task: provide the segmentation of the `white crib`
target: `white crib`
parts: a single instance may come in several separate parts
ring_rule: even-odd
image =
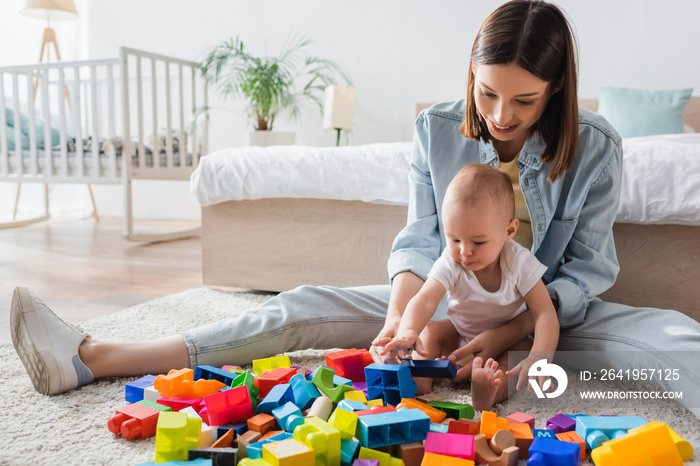
[[[200,128],[190,124],[196,108],[207,106],[207,82],[198,73],[194,62],[121,47],[120,58],[112,59],[48,63],[0,68],[0,181],[19,183],[17,194],[23,183],[40,183],[45,185],[44,213],[38,217],[26,220],[15,220],[0,224],[0,228],[16,227],[49,219],[48,185],[55,183],[104,184],[122,184],[124,192],[124,238],[133,241],[165,241],[199,234],[199,228],[160,234],[140,234],[134,231],[132,188],[132,180],[188,180],[200,157],[208,152],[208,128],[205,120]]]

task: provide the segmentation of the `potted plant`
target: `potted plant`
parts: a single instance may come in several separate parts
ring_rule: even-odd
[[[349,84],[350,80],[342,69],[332,61],[302,54],[311,41],[302,37],[289,40],[278,57],[258,57],[251,54],[239,37],[235,37],[225,41],[210,51],[199,67],[200,72],[213,84],[224,97],[242,98],[246,100],[248,118],[254,130],[248,142],[253,145],[294,144],[294,133],[281,133],[272,131],[277,118],[284,117],[295,120],[299,117],[304,103],[310,101],[323,108],[325,87],[337,83],[337,76]]]

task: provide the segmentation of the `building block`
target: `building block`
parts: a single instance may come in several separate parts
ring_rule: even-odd
[[[629,465],[662,466],[680,466],[685,463],[666,425],[661,422],[648,427],[645,425],[640,429],[604,443],[599,447],[592,450],[591,458],[597,466],[625,466]]]
[[[254,384],[255,377],[249,372],[245,371],[238,374],[230,384],[231,388],[235,388],[241,386],[246,386],[250,394],[251,400],[256,399],[259,395],[259,391],[258,387]]]
[[[540,437],[535,438],[529,450],[529,455],[528,466],[577,466],[579,463],[580,450],[579,445],[572,443],[549,438]]]
[[[288,432],[293,432],[296,427],[304,423],[304,420],[300,410],[293,402],[288,402],[285,404],[272,410],[272,415],[276,421],[277,424],[283,429]]]
[[[474,466],[474,461],[469,460],[461,458],[453,457],[429,452],[425,452],[420,465],[423,466]]]
[[[447,378],[453,379],[457,373],[457,367],[450,361],[446,359],[442,360],[425,360],[405,359],[401,361],[401,365],[408,367],[413,377]]]
[[[358,350],[353,348],[332,353],[325,354],[326,366],[334,370],[337,375],[347,378],[355,382],[365,381],[364,367],[374,362],[371,355],[367,349]]]
[[[188,450],[188,460],[191,462],[198,459],[210,459],[213,466],[233,465],[238,464],[238,449],[233,447],[221,448],[215,448],[210,447],[206,448],[196,448]]]
[[[446,413],[447,417],[457,420],[460,419],[474,419],[475,411],[471,405],[466,403],[462,404],[444,401],[429,401],[427,404]]]
[[[357,458],[361,445],[355,440],[349,439],[351,440],[341,439],[341,466],[348,466],[352,465]]]
[[[520,450],[520,459],[528,459],[528,450],[534,440],[533,434],[529,424],[525,423],[515,423],[511,422],[509,425],[509,430],[514,436],[516,445]]]
[[[534,438],[543,438],[556,439],[556,435],[554,431],[549,429],[532,429],[532,433]]]
[[[403,460],[405,466],[420,466],[422,460],[424,455],[424,449],[421,442],[410,442],[396,445],[394,451],[394,456],[399,459]]]
[[[496,431],[503,429],[508,430],[509,423],[506,419],[497,417],[496,413],[489,411],[482,411],[480,426],[480,433],[484,434],[489,440],[493,436]]]
[[[255,383],[259,390],[259,397],[265,397],[273,387],[280,384],[287,384],[293,376],[297,374],[295,369],[288,367],[279,367],[270,371],[266,371],[261,375],[255,378]]]
[[[579,435],[572,431],[569,431],[556,434],[556,438],[559,440],[564,441],[575,443],[580,446],[580,460],[583,461],[585,460],[586,452],[586,443]]]
[[[290,378],[289,382],[292,392],[292,401],[302,410],[308,409],[313,403],[315,399],[321,396],[321,394],[313,383],[300,374],[296,374]]]
[[[200,433],[198,437],[198,446],[201,448],[209,447],[218,439],[217,432],[217,428],[215,427],[209,426],[202,422]],[[191,407],[186,407],[178,412],[185,413],[190,417],[201,419],[198,413]]]
[[[281,434],[283,434],[286,432],[283,430],[272,430],[262,434],[261,440],[265,440],[271,438],[271,437],[275,437]],[[291,435],[290,437],[286,437],[288,438],[292,438]],[[287,434],[289,434],[288,431]]]
[[[256,413],[262,413],[271,414],[273,409],[283,405],[288,402],[293,401],[293,392],[290,384],[280,384],[273,387],[256,408]]]
[[[228,371],[208,365],[196,366],[195,368],[193,377],[195,381],[200,379],[217,380],[227,386],[231,386],[233,381],[238,375]]]
[[[332,369],[322,366],[317,369],[314,375],[312,381],[319,391],[336,403],[343,399],[343,394],[348,391],[352,391],[352,386],[341,384],[335,386],[333,380],[335,375]]]
[[[155,401],[151,401],[145,399],[138,402],[137,403],[151,408],[162,412],[167,411],[171,413],[172,409],[171,407],[160,404]]]
[[[178,370],[170,370],[167,375],[158,375],[154,380],[154,387],[161,395],[161,397],[176,396],[181,396],[179,388],[181,383],[185,381],[193,381],[194,370],[185,368]]]
[[[144,395],[144,400],[152,401],[153,402],[157,402],[158,399],[162,397],[162,395],[156,390],[154,386],[151,386],[144,389],[143,397]]]
[[[248,430],[259,432],[262,434],[274,429],[278,426],[274,416],[264,413],[260,413],[256,415],[251,417],[247,421]]]
[[[429,428],[429,432],[443,433],[447,433],[449,432],[449,428],[447,424],[443,423],[431,423]]]
[[[333,402],[327,396],[322,396],[316,399],[309,410],[307,417],[317,417],[325,421],[327,421],[333,409]]]
[[[308,446],[294,439],[288,439],[267,444],[263,446],[263,458],[269,463],[274,466],[315,466],[315,455],[313,450]]]
[[[489,442],[485,435],[480,433],[474,436],[474,449],[476,462],[482,464],[487,464],[491,466],[515,466],[518,461],[520,453],[519,449],[515,446],[506,448],[499,454],[494,453],[489,446]]]
[[[564,414],[559,414],[547,420],[545,429],[553,430],[556,434],[575,430],[576,420]]]
[[[291,362],[289,356],[285,355],[274,357],[253,360],[252,362],[253,370],[258,377],[264,374],[264,372],[271,371],[277,368],[291,368]]]
[[[261,458],[256,459],[248,458],[243,458],[239,461],[238,465],[241,466],[271,466],[270,463],[265,460]]]
[[[635,433],[645,429],[655,427],[659,425],[665,426],[668,430],[677,449],[681,455],[683,461],[689,461],[693,454],[693,449],[692,445],[670,427],[664,423],[653,421],[641,426],[629,430],[628,434]]]
[[[199,458],[192,461],[182,461],[174,460],[166,462],[158,462],[152,461],[140,463],[136,466],[158,466],[169,465],[174,466],[178,465],[187,466],[213,466],[212,460],[210,459]]]
[[[363,459],[356,459],[352,464],[352,466],[379,466],[380,463],[379,460]]]
[[[642,417],[634,416],[601,416],[597,417],[583,416],[577,418],[575,431],[580,437],[584,439],[590,449],[594,449],[600,446],[604,442],[624,435],[630,429],[644,425],[646,422]]]
[[[156,433],[155,450],[155,462],[166,462],[172,460],[186,461],[188,456],[187,451],[192,448],[196,448],[199,446],[198,437],[201,430],[202,419],[188,417],[187,413],[165,412],[161,412],[158,418]]]
[[[359,416],[373,414],[377,414],[385,412],[391,412],[397,409],[390,405],[388,406],[374,406],[366,410],[360,410],[354,412]]]
[[[446,413],[425,403],[420,402],[417,400],[409,398],[403,398],[398,405],[399,408],[418,409],[430,417],[431,422],[436,423],[442,423],[446,418]]]
[[[226,434],[229,430],[233,430],[233,437],[235,438],[240,435],[248,431],[248,427],[247,422],[243,421],[234,422],[225,424],[217,427],[217,439]]]
[[[337,403],[337,408],[352,412],[367,410],[371,408],[369,406],[362,402],[345,399]]]
[[[410,370],[405,366],[373,363],[365,367],[365,374],[367,386],[367,393],[369,399],[379,398],[383,399],[386,403],[394,405],[398,404],[403,398],[413,398],[417,390],[417,387],[411,376]]]
[[[187,407],[192,407],[198,413],[201,409],[203,400],[198,398],[169,397],[168,397],[163,397],[156,402],[161,405],[170,407],[173,412],[178,412],[183,409]]]
[[[367,398],[365,393],[362,391],[352,390],[354,391],[348,391],[344,393],[344,399],[346,399],[354,401],[359,401],[363,403],[367,403]]]
[[[446,419],[448,429],[447,430],[448,433],[454,433],[472,435],[477,435],[480,431],[480,421],[474,421],[467,419],[458,420],[450,419]]]
[[[428,432],[424,446],[425,452],[433,453],[465,459],[474,460],[474,436],[469,435],[444,433]]]
[[[131,403],[135,403],[144,399],[144,390],[149,387],[153,385],[153,381],[155,380],[156,376],[152,375],[148,375],[129,383],[125,384],[125,401]]]
[[[428,434],[430,423],[430,417],[420,410],[403,408],[396,411],[362,416],[358,417],[358,424],[356,432],[356,437],[365,448],[374,448],[403,443],[425,440]]]
[[[213,394],[204,397],[204,408],[200,411],[200,415],[205,422],[209,425],[222,425],[227,423],[240,421],[249,419],[253,414],[251,399],[246,387],[242,386]]]
[[[261,438],[257,441],[246,446],[246,455],[251,458],[262,458],[263,452],[263,448],[265,445],[293,438],[292,434],[283,431],[279,431],[276,435],[265,438]]]
[[[337,408],[331,415],[328,420],[328,423],[337,429],[341,435],[341,439],[352,439],[356,434],[358,419],[358,415],[352,412]]]
[[[387,453],[363,447],[360,447],[360,451],[358,455],[358,459],[374,460],[378,460],[380,466],[398,466],[403,465],[403,461],[397,458],[393,458]]]
[[[149,437],[156,434],[156,428],[160,411],[138,403],[134,403],[116,410],[116,414],[108,420],[108,429],[116,435],[120,434],[126,439],[130,439],[135,437],[144,438]]]
[[[243,458],[248,456],[247,451],[248,446],[255,443],[261,439],[261,434],[258,432],[252,431],[248,431],[243,434],[236,437],[236,443],[239,449],[239,457]]]
[[[341,437],[340,432],[329,424],[321,419],[316,417],[307,417],[304,424],[297,427],[294,431],[294,438],[304,443],[314,450],[316,458],[316,466],[340,466]]]
[[[525,423],[529,425],[531,429],[535,429],[535,418],[531,416],[521,412],[517,412],[506,417],[506,419],[511,423]]]
[[[489,446],[493,452],[499,455],[506,449],[511,447],[516,446],[515,436],[508,430],[498,430],[489,441]]]

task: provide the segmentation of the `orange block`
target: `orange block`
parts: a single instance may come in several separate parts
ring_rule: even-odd
[[[470,460],[444,455],[427,452],[425,452],[420,466],[474,466],[475,462]]]
[[[194,370],[185,368],[178,370],[174,369],[169,371],[167,375],[162,374],[157,376],[154,381],[154,388],[160,393],[162,397],[177,396],[181,396],[176,392],[182,382],[187,381],[192,381],[194,376]]]
[[[247,420],[248,429],[254,431],[264,434],[269,431],[276,427],[276,421],[274,417],[268,414],[264,413],[260,413],[252,417]]]
[[[404,407],[411,409],[420,409],[424,413],[430,417],[432,423],[441,423],[448,415],[444,412],[427,404],[414,399],[403,398],[397,408]]]
[[[472,435],[477,435],[480,431],[480,422],[472,420],[460,420],[448,419],[448,433],[454,433]]]
[[[484,434],[488,440],[495,434],[496,430],[497,431],[502,429],[509,430],[509,423],[506,419],[497,417],[496,413],[488,411],[483,411],[481,416],[480,433]]]
[[[530,446],[534,440],[534,437],[530,425],[526,423],[509,423],[509,430],[514,436],[516,441],[516,445],[520,450],[519,459],[528,459],[529,455],[528,451]]]
[[[560,440],[580,444],[580,453],[581,451],[580,457],[581,461],[585,461],[586,451],[586,442],[574,431],[567,431],[569,432],[564,432],[557,434],[555,434],[556,438]]]

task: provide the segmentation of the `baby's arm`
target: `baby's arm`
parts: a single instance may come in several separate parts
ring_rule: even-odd
[[[414,347],[419,354],[424,355],[425,351],[418,337],[420,333],[430,320],[434,314],[439,304],[446,292],[445,287],[438,281],[431,277],[429,277],[420,290],[409,302],[403,315],[395,338],[388,341],[380,341],[375,344],[379,345],[386,344],[383,354],[389,351],[403,351]]]
[[[551,362],[558,343],[559,333],[559,324],[555,309],[547,290],[542,280],[539,280],[525,296],[525,301],[532,315],[534,322],[534,339],[530,354],[527,359],[523,361],[511,370],[506,375],[520,374],[518,379],[517,390],[521,390],[522,385],[526,383],[529,367],[537,360],[544,358]]]

